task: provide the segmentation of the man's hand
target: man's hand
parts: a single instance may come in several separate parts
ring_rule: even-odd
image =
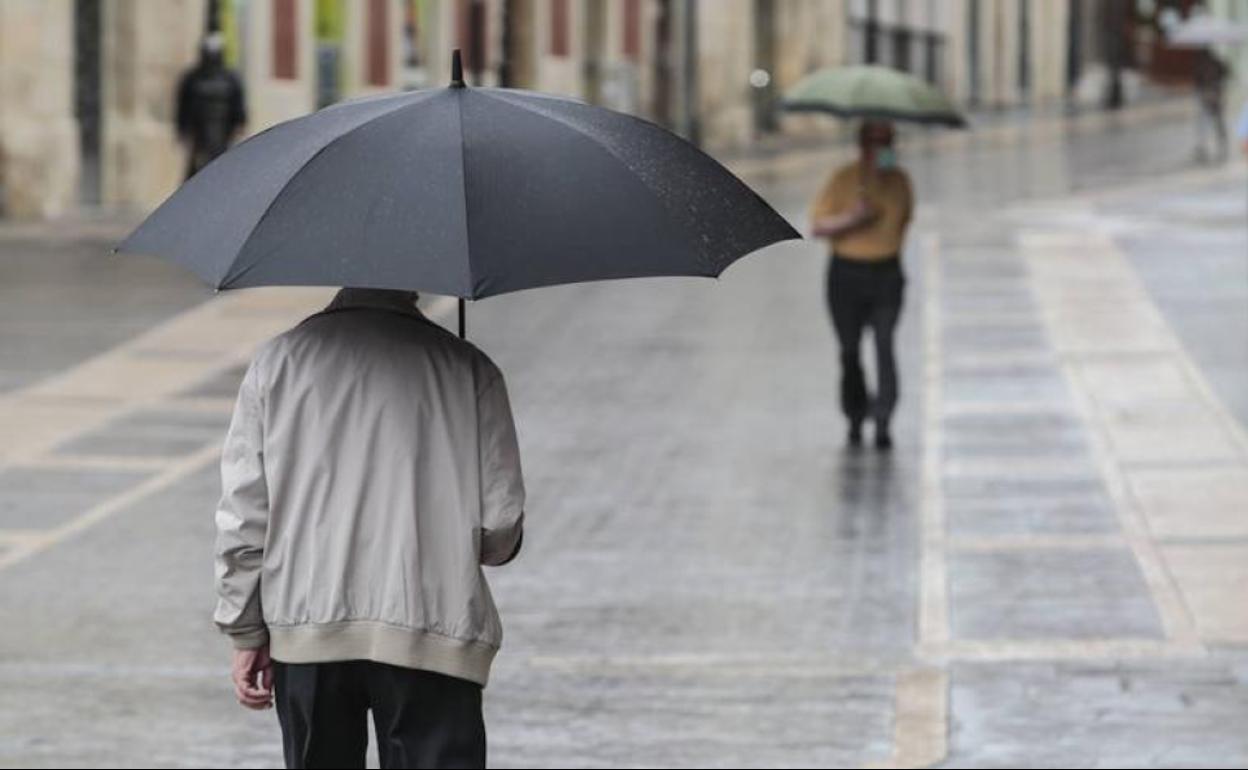
[[[270,708],[273,704],[273,671],[268,644],[254,649],[235,649],[233,655],[232,678],[239,703],[248,708],[258,710]]]

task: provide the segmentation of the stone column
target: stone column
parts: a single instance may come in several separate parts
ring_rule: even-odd
[[[849,63],[847,0],[780,0],[775,7],[775,65],[772,75],[777,97],[782,99],[785,92],[807,75],[817,70]],[[849,123],[825,116],[804,114],[781,114],[781,128],[788,134],[837,136]]]
[[[1000,0],[979,0],[978,11],[978,60],[977,64],[980,102],[984,106],[997,107],[1002,105],[1002,62],[1004,55],[1001,28]]]
[[[948,0],[940,8],[942,15],[940,23],[945,36],[945,44],[943,53],[945,65],[943,87],[947,89],[950,97],[958,103],[966,104],[971,97],[970,42],[970,10],[968,4],[969,0]]]
[[[697,14],[698,78],[698,109],[700,113],[702,138],[711,149],[743,145],[749,141],[753,133],[752,101],[749,78],[753,65],[753,6],[751,0],[717,0],[712,3],[700,3]]]
[[[73,88],[74,72],[73,43],[74,3],[70,0],[3,0],[0,4],[0,214],[17,219],[41,219],[61,216],[77,201],[79,173],[79,146],[78,123],[74,116]]]
[[[1032,15],[1030,35],[1032,101],[1041,104],[1049,104],[1062,101],[1066,95],[1066,79],[1070,5],[1069,0],[1045,0],[1038,2],[1033,1],[1030,6]]]
[[[108,0],[103,7],[102,23],[101,148],[101,201],[106,205],[151,209],[174,190],[185,176],[186,152],[178,141],[175,124],[176,90],[181,74],[197,60],[199,44],[203,36],[205,3],[201,0],[164,0],[158,4],[141,0]]]

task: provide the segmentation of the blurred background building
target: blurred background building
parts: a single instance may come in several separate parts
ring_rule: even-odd
[[[462,48],[471,81],[561,93],[649,117],[715,149],[745,145],[764,133],[827,130],[808,116],[779,119],[777,97],[802,75],[820,67],[852,62],[874,62],[921,74],[973,109],[1114,105],[1135,97],[1151,84],[1182,84],[1190,71],[1189,53],[1165,49],[1159,28],[1165,13],[1188,14],[1191,0],[488,0],[2,0],[0,15],[0,215],[25,219],[54,218],[81,206],[147,209],[179,183],[186,159],[174,131],[175,86],[181,73],[197,59],[199,42],[210,28],[223,33],[227,62],[241,74],[246,88],[250,133],[344,98],[385,90],[428,87],[449,81],[450,49]],[[1211,2],[1213,13],[1248,17],[1244,2]]]

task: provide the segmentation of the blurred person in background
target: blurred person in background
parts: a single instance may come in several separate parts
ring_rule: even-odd
[[[1224,92],[1229,73],[1227,65],[1209,49],[1203,49],[1197,54],[1194,75],[1195,90],[1198,102],[1196,160],[1204,163],[1211,157],[1207,150],[1207,138],[1212,134],[1215,147],[1213,157],[1223,163],[1228,157],[1228,134],[1224,116]]]
[[[223,40],[220,34],[214,33],[206,37],[201,47],[200,61],[183,75],[177,88],[176,103],[176,124],[179,137],[188,150],[187,179],[229,149],[247,121],[243,86],[238,76],[225,66]]]
[[[855,448],[863,443],[863,422],[870,417],[875,421],[875,445],[882,450],[892,448],[890,421],[898,399],[898,380],[894,349],[894,334],[902,306],[905,281],[900,259],[914,204],[910,178],[897,164],[892,122],[867,119],[858,130],[859,158],[835,171],[818,196],[812,211],[813,234],[829,240],[832,254],[827,279],[827,300],[839,343],[842,374],[840,394],[843,411],[849,422],[848,443]],[[868,392],[860,354],[861,338],[868,327],[872,333],[877,359],[877,393],[873,399]]]

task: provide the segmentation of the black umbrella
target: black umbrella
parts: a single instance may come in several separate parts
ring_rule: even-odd
[[[119,251],[159,255],[184,265],[217,289],[270,285],[312,285],[410,289],[473,299],[533,287],[602,279],[674,275],[717,276],[735,260],[772,242],[801,237],[764,200],[714,160],[673,134],[644,120],[563,98],[509,89],[465,88],[457,51],[451,87],[349,101],[275,126],[243,142],[188,180],[119,246]]]

